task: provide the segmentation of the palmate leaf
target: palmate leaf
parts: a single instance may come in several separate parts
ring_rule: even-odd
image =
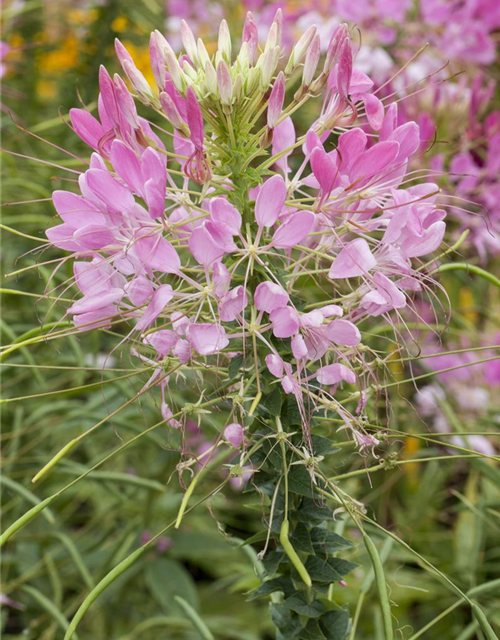
[[[290,596],[283,602],[283,606],[300,615],[306,616],[308,618],[317,618],[325,612],[325,605],[316,599],[309,603],[306,594],[303,592],[297,592]]]
[[[266,596],[277,591],[281,591],[287,596],[295,592],[295,588],[291,579],[285,576],[279,576],[279,577],[268,580],[262,583],[256,590],[252,592],[248,598],[248,600],[253,600],[260,597]]]
[[[306,568],[313,581],[324,584],[329,584],[340,581],[346,575],[359,565],[339,558],[334,558],[322,556],[310,556],[305,563]]]

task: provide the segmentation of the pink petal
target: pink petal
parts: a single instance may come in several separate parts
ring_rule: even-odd
[[[367,135],[361,128],[354,128],[340,135],[339,139],[338,148],[340,159],[340,168],[343,173],[347,174],[354,161],[363,154],[367,144]]]
[[[244,432],[243,427],[237,423],[233,423],[224,428],[224,438],[236,448],[240,447],[244,440]]]
[[[302,327],[307,328],[317,328],[322,326],[323,322],[323,313],[319,310],[314,310],[309,312],[301,314],[300,319],[300,323]]]
[[[209,355],[217,352],[223,349],[229,344],[229,340],[226,335],[225,329],[220,325],[205,323],[199,324],[190,324],[188,332],[188,340],[192,347],[201,355]]]
[[[445,222],[441,221],[437,221],[428,228],[421,237],[414,236],[406,239],[401,245],[401,249],[404,255],[409,258],[424,256],[438,249],[442,242],[446,228]]]
[[[124,211],[129,211],[134,207],[135,203],[134,197],[127,187],[121,184],[107,172],[99,169],[89,169],[85,174],[87,183],[89,187],[99,199],[107,205],[111,211],[120,212]]]
[[[139,159],[132,149],[119,140],[115,140],[112,144],[111,148],[110,159],[115,170],[125,183],[139,196],[143,196],[144,192],[143,187],[144,182],[142,177],[141,164]]]
[[[224,247],[220,246],[213,237],[207,228],[206,223],[203,223],[203,225],[193,230],[193,231],[189,239],[189,249],[198,263],[202,265],[207,266],[220,259],[225,253]]]
[[[289,294],[285,291],[281,285],[270,282],[263,282],[258,285],[254,294],[254,302],[257,309],[268,313],[272,312],[287,305],[289,300]]]
[[[244,287],[240,285],[230,291],[223,297],[219,306],[220,319],[223,321],[228,322],[234,321],[240,313],[244,310],[248,303],[248,299]]]
[[[255,216],[259,227],[271,227],[276,221],[283,208],[286,198],[287,191],[284,179],[279,175],[275,175],[265,182],[261,188],[257,197],[255,208]]]
[[[282,359],[278,355],[272,354],[268,354],[265,359],[266,364],[268,369],[272,375],[278,378],[282,378],[284,367],[284,363]]]
[[[367,242],[362,238],[357,238],[345,246],[340,252],[332,265],[329,274],[329,278],[334,279],[355,277],[364,275],[377,264],[377,262],[371,251]]]
[[[111,322],[115,318],[113,318],[117,313],[117,309],[113,304],[87,313],[83,313],[75,316],[74,321],[75,326],[81,331],[87,331],[98,328],[109,327]]]
[[[283,307],[275,310],[270,314],[270,319],[272,323],[274,336],[278,338],[289,338],[297,332],[300,326],[298,313],[291,307]]]
[[[381,129],[384,118],[384,108],[383,104],[379,98],[372,94],[365,94],[361,97],[365,107],[366,115],[368,121],[373,130],[378,131]]]
[[[305,342],[303,337],[299,333],[292,338],[291,342],[291,346],[292,352],[296,360],[300,360],[306,357],[308,353],[308,349]]]
[[[356,376],[354,372],[346,366],[339,363],[335,363],[321,368],[316,372],[316,378],[320,384],[330,385],[334,385],[343,380],[348,383],[352,384],[356,382]]]
[[[61,249],[73,252],[81,250],[81,246],[74,239],[75,228],[68,224],[64,223],[45,230],[46,236],[53,245]]]
[[[288,117],[275,127],[273,135],[272,146],[272,155],[274,156],[292,147],[296,140],[295,129],[292,119]],[[288,171],[288,165],[287,158],[291,155],[292,151],[291,150],[276,161],[276,166],[286,174]]]
[[[340,345],[353,347],[358,345],[361,341],[361,335],[357,327],[349,321],[341,319],[338,319],[331,322],[326,329],[329,339],[333,342]]]
[[[153,286],[150,280],[146,276],[142,275],[132,279],[126,287],[126,292],[129,299],[133,305],[140,306],[144,304],[154,294]]]
[[[420,148],[420,131],[418,125],[414,122],[408,122],[398,127],[389,136],[388,140],[397,142],[400,148],[397,158],[397,162],[402,162],[414,154]]]
[[[103,225],[93,224],[88,224],[76,230],[74,234],[74,238],[84,249],[103,249],[111,245],[116,244],[115,236],[109,228]]]
[[[315,221],[315,217],[313,213],[308,211],[301,211],[291,215],[286,222],[277,229],[273,236],[271,244],[277,248],[291,248],[302,241],[308,234],[311,230]]]
[[[163,311],[174,295],[171,285],[167,284],[160,286],[153,295],[149,304],[142,317],[137,323],[135,328],[139,331],[142,331],[151,325]]]
[[[229,289],[230,281],[230,275],[226,267],[220,262],[216,262],[213,266],[213,274],[214,292],[217,296],[221,297],[227,293]]]
[[[319,184],[324,197],[328,197],[333,187],[336,175],[337,175],[337,167],[333,159],[325,151],[322,147],[315,147],[311,153],[310,160],[312,171]]]
[[[387,141],[377,143],[366,151],[354,162],[349,174],[351,180],[356,180],[360,178],[369,178],[386,169],[394,162],[398,155],[399,151],[399,146],[398,142]]]
[[[322,314],[324,318],[335,317],[341,317],[343,314],[343,308],[338,305],[333,304],[331,305],[327,305],[318,309]]]
[[[106,224],[106,217],[101,213],[91,204],[86,201],[82,196],[66,191],[58,190],[53,192],[52,199],[55,207],[62,220],[69,223],[74,227],[81,226],[89,222]]]
[[[211,202],[211,217],[213,221],[222,226],[225,226],[232,235],[238,235],[241,228],[242,220],[241,213],[223,197],[216,197]]]
[[[175,249],[166,239],[159,235],[154,235],[142,236],[135,240],[133,247],[133,253],[149,268],[166,273],[178,273],[180,269],[181,265],[179,257]]]
[[[91,295],[87,295],[73,304],[68,310],[69,313],[76,314],[88,313],[107,307],[120,300],[123,296],[123,289],[112,289],[107,292],[100,292],[99,294]]]
[[[162,357],[166,356],[172,349],[177,342],[178,338],[175,332],[171,330],[160,330],[148,335],[143,339],[144,343],[151,345],[157,352]]]
[[[70,111],[71,122],[77,135],[87,144],[91,147],[96,150],[99,148],[99,144],[105,133],[104,128],[98,120],[88,112],[82,109],[73,108]]]

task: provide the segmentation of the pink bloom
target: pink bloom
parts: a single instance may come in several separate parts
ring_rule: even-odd
[[[279,338],[288,338],[294,335],[298,330],[300,326],[299,314],[291,307],[286,306],[278,308],[271,312],[270,319],[272,323],[274,335]]]
[[[352,384],[356,382],[356,376],[354,372],[346,366],[339,363],[335,363],[321,368],[316,373],[316,378],[320,384],[330,385],[334,385],[342,381]]]
[[[243,428],[239,423],[233,423],[224,428],[224,438],[235,448],[239,448],[244,441],[244,432]]]
[[[199,324],[191,324],[188,329],[188,341],[195,351],[201,355],[208,355],[216,353],[228,346],[229,342],[224,327],[216,324],[203,323]]]
[[[282,211],[286,198],[286,186],[282,177],[277,174],[266,181],[260,189],[255,206],[255,216],[259,227],[270,227],[274,225],[279,215]]]
[[[277,309],[284,307],[288,304],[289,298],[289,294],[278,284],[270,282],[263,282],[258,285],[254,294],[254,301],[256,308],[260,311],[264,311],[267,313],[271,313]]]
[[[372,253],[366,240],[361,238],[357,238],[345,246],[340,252],[333,263],[329,273],[329,278],[333,279],[357,277],[364,275],[376,265],[376,260]]]

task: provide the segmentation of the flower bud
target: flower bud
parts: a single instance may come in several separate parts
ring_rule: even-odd
[[[140,125],[134,100],[121,77],[117,74],[115,74],[113,80],[114,80],[116,100],[119,110],[123,115],[125,119],[134,129],[138,129]]]
[[[160,91],[165,90],[165,85],[166,77],[164,61],[161,53],[156,42],[155,33],[151,33],[149,49],[151,66],[156,83]]]
[[[240,73],[238,73],[235,79],[232,92],[234,100],[237,102],[239,102],[243,95],[243,83],[244,85],[243,75]]]
[[[345,23],[337,27],[333,34],[329,43],[326,55],[323,72],[328,75],[330,74],[338,60],[339,53],[344,39],[349,37],[348,27]]]
[[[193,64],[198,64],[198,51],[196,42],[195,38],[191,29],[185,20],[181,20],[181,36],[182,42],[186,52]]]
[[[283,31],[283,12],[281,8],[278,8],[274,17],[273,24],[276,24],[277,28],[276,45],[281,46],[282,35]]]
[[[303,77],[302,82],[305,87],[308,87],[312,81],[318,65],[321,51],[320,50],[320,37],[317,33],[312,41],[311,45],[308,49],[306,54],[303,72]]]
[[[244,71],[248,70],[249,66],[248,49],[248,43],[243,42],[241,46],[240,51],[238,55],[236,64],[238,69]]]
[[[247,43],[248,49],[248,58],[251,65],[255,60],[255,55],[257,50],[258,40],[258,30],[253,18],[252,12],[248,12],[245,20],[242,37],[242,42]]]
[[[290,57],[285,69],[285,74],[290,75],[302,61],[313,39],[316,34],[317,28],[315,25],[311,25],[304,33],[292,50]]]
[[[121,65],[123,66],[124,61],[127,60],[132,64],[134,64],[132,57],[124,46],[120,41],[120,40],[116,38],[114,43],[115,45],[115,51]]]
[[[122,65],[124,70],[132,85],[139,95],[139,97],[145,98],[148,104],[153,97],[153,93],[149,84],[141,72],[137,69],[135,65],[127,60],[124,60]]]
[[[165,56],[167,69],[176,88],[181,94],[184,92],[186,83],[183,72],[177,59],[173,51],[167,49],[165,52]]]
[[[205,68],[207,62],[210,62],[210,57],[206,49],[204,42],[199,38],[197,42],[198,48],[198,55],[199,63],[202,68]]]
[[[277,39],[278,37],[278,28],[277,24],[273,22],[269,31],[264,50],[264,53],[278,45]]]
[[[205,75],[207,88],[209,92],[215,96],[218,94],[218,89],[217,74],[213,65],[211,61],[208,61],[205,65]]]
[[[353,63],[350,37],[343,40],[339,58],[337,78],[338,93],[343,98],[347,98],[349,92],[351,80]]]
[[[167,93],[163,92],[159,95],[160,104],[168,119],[175,129],[179,131],[184,137],[190,137],[190,131],[188,125],[183,120],[172,98]]]
[[[281,114],[283,106],[285,94],[285,78],[283,72],[280,71],[272,89],[269,99],[267,115],[267,121],[268,127],[273,128],[276,126]]]
[[[218,88],[222,103],[229,106],[232,102],[232,82],[230,72],[228,67],[224,60],[221,60],[217,67],[217,82]]]
[[[273,49],[268,50],[258,61],[262,61],[260,68],[261,73],[260,78],[260,86],[262,91],[266,91],[269,87],[272,77],[278,63],[280,51],[280,47],[277,46]]]
[[[225,19],[220,22],[218,41],[218,50],[225,61],[229,64],[231,63],[231,38],[229,29]]]

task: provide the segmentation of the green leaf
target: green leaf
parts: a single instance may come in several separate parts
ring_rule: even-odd
[[[317,600],[314,600],[310,603],[308,603],[307,598],[304,592],[297,592],[290,596],[283,602],[283,606],[288,608],[300,615],[303,615],[309,618],[316,618],[320,616],[325,612],[325,605]]]
[[[302,420],[297,402],[295,398],[292,394],[288,394],[285,402],[283,405],[281,415],[282,422],[284,426],[289,427],[296,425],[302,425]]]
[[[306,569],[311,577],[312,580],[319,583],[328,584],[342,580],[343,577],[359,565],[339,558],[329,558],[318,556],[310,556],[305,564]]]
[[[246,539],[239,545],[237,546],[241,547],[263,541],[267,539],[268,534],[267,530],[263,530],[255,534]]]
[[[146,583],[151,593],[156,601],[166,613],[179,615],[184,613],[182,607],[175,601],[174,596],[180,596],[195,609],[199,609],[199,600],[194,580],[186,569],[178,562],[165,558],[155,558],[146,566],[145,577]]]
[[[310,524],[313,522],[323,522],[326,520],[331,519],[331,512],[325,506],[309,497],[308,498],[304,497],[301,501],[300,506],[295,510],[294,515],[295,519],[306,524]]]
[[[344,640],[347,634],[349,627],[349,614],[347,610],[339,610],[331,611],[327,613],[319,619],[319,624],[327,640]]]
[[[311,541],[315,551],[327,555],[334,552],[352,547],[353,543],[339,535],[323,527],[314,527],[310,532]]]
[[[274,550],[268,553],[267,553],[263,561],[264,566],[269,576],[275,574],[280,564],[285,558],[285,554],[281,551]]]
[[[325,437],[317,435],[312,435],[311,439],[313,446],[313,451],[316,456],[331,454],[337,452],[339,449],[335,447],[335,443],[331,440]]]
[[[281,412],[282,402],[282,392],[280,388],[276,387],[270,394],[269,394],[264,397],[261,402],[261,406],[265,409],[268,414],[274,417],[279,416]]]
[[[313,554],[314,550],[310,535],[308,530],[305,524],[299,523],[295,529],[290,537],[293,546],[297,551],[301,551],[309,554]]]
[[[248,600],[253,600],[260,597],[266,596],[277,591],[283,592],[286,596],[294,592],[294,586],[292,581],[288,578],[284,576],[279,576],[279,577],[268,580],[264,582],[254,591],[249,596]]]
[[[228,374],[230,381],[237,377],[239,371],[243,364],[244,359],[242,355],[237,355],[230,360],[228,367]]]
[[[290,467],[288,478],[288,487],[290,492],[311,498],[315,492],[316,488],[309,473],[304,465],[294,465]],[[317,482],[319,486],[321,483]]]
[[[271,619],[278,629],[280,634],[276,637],[286,640],[291,640],[299,635],[302,629],[302,626],[298,617],[290,614],[290,610],[281,604],[275,604],[273,603],[270,608],[271,614]]]
[[[317,620],[313,619],[314,620],[310,620],[299,636],[300,640],[326,640],[326,637],[321,629]]]

